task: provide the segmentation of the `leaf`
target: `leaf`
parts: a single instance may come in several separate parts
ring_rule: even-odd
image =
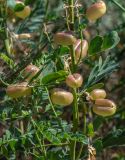
[[[15,151],[16,140],[14,139],[13,139],[9,142],[10,148],[11,146],[12,151]]]
[[[103,38],[102,50],[111,49],[113,48],[119,43],[120,39],[117,32],[115,31],[113,31],[107,35],[106,34]]]
[[[87,128],[88,130],[88,134],[87,132],[88,136],[93,137],[95,133],[94,132],[93,124],[91,123],[89,123]]]
[[[42,83],[45,84],[51,83],[56,81],[57,80],[61,79],[62,80],[66,78],[64,77],[66,77],[68,73],[65,71],[58,71],[60,72],[51,73],[47,75],[42,78]]]
[[[98,130],[101,125],[102,125],[105,119],[103,117],[99,116],[97,116],[94,120],[93,122],[94,130]]]
[[[33,4],[34,0],[25,0],[24,4],[27,5]]]
[[[70,49],[66,46],[61,46],[60,50],[59,55],[66,55],[64,54],[69,53]]]
[[[97,89],[103,88],[104,84],[105,83],[98,83],[94,85],[86,89],[88,90],[85,91],[90,92],[93,90],[99,88]]]
[[[97,154],[101,152],[103,149],[102,139],[100,138],[98,139],[96,139],[93,144],[93,146],[96,150]]]
[[[113,48],[119,43],[120,39],[117,32],[115,31],[114,31],[110,32],[110,33],[103,36],[104,37],[100,36],[97,36],[92,39],[90,43],[89,49],[89,53],[90,55],[94,55],[103,51],[106,51],[107,49],[111,49]]]
[[[15,65],[13,60],[11,59],[6,55],[2,53],[0,53],[0,59],[2,59],[5,63],[9,65],[10,68],[13,68]]]
[[[117,68],[119,67],[119,64],[114,61],[115,60],[110,58],[112,57],[107,56],[103,63],[101,61],[100,63],[100,58],[98,62],[95,62],[95,65],[91,71],[87,81],[86,82],[84,86],[84,89],[88,89],[87,88],[92,86],[98,82],[103,78],[111,73]]]
[[[103,38],[101,36],[97,36],[91,40],[89,48],[89,51],[88,51],[90,55],[96,54],[97,53],[101,51],[101,47],[103,42]]]
[[[14,10],[16,12],[22,11],[24,9],[25,5],[23,3],[19,3],[15,5]]]
[[[105,148],[114,146],[118,146],[125,145],[125,130],[119,129],[116,130],[110,133],[102,139],[104,149]]]

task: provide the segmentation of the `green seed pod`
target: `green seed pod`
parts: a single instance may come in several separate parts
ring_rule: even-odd
[[[109,116],[113,115],[116,111],[116,106],[114,102],[110,100],[106,99],[97,99],[95,102],[94,106],[93,107],[93,112],[97,114],[98,115],[105,117],[105,116]]]
[[[24,19],[28,17],[31,13],[31,8],[29,6],[25,6],[23,10],[19,11],[16,11],[15,14],[16,16],[22,19]],[[24,5],[24,3],[19,1],[16,2],[17,4],[20,3]]]
[[[72,45],[76,42],[76,38],[71,34],[66,32],[59,32],[55,34],[54,37],[54,41],[55,43],[60,45],[64,45],[69,46],[67,45]]]
[[[75,53],[76,58],[77,62],[78,60],[83,58],[86,57],[88,49],[88,42],[85,40],[78,39],[74,45]]]
[[[93,100],[100,99],[104,99],[106,97],[106,93],[105,90],[101,89],[94,89],[94,90],[90,92],[90,96],[91,96]]]
[[[86,14],[87,18],[91,21],[94,21],[98,19],[103,16],[106,12],[106,4],[102,1],[100,1],[90,6],[87,10]]]
[[[24,70],[23,72],[23,75],[24,77],[27,77],[26,80],[29,81],[39,72],[40,69],[36,66],[35,65],[28,65]],[[28,76],[28,77],[27,76]]]
[[[73,73],[75,74],[69,75],[66,79],[66,83],[69,87],[73,88],[77,88],[81,87],[81,86],[83,82],[83,78],[80,74],[76,73]]]
[[[66,106],[70,105],[73,101],[73,97],[72,93],[69,92],[59,88],[56,88],[52,90],[51,93],[51,99],[53,104],[59,105]]]
[[[23,83],[9,85],[6,90],[7,95],[12,98],[17,98],[29,95],[31,94],[31,87],[29,87],[27,82],[21,82]]]

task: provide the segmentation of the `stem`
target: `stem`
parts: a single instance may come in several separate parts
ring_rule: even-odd
[[[77,94],[76,89],[72,89],[74,90],[72,91],[74,99],[73,104],[73,132],[76,132],[78,127],[78,123],[79,119],[78,114],[78,107],[77,98]]]
[[[75,17],[74,12],[74,0],[68,0],[69,8],[69,15],[70,25],[70,29],[73,30],[74,30],[74,21]]]
[[[83,134],[86,134],[86,106],[84,102],[83,107],[83,123],[84,125],[83,130]],[[76,160],[79,160],[80,157],[83,149],[83,144],[81,144],[81,146],[77,156]]]
[[[43,152],[45,160],[46,160],[46,152],[45,148],[42,144],[41,140],[36,130],[36,133],[35,133],[38,141],[41,149]],[[40,129],[33,119],[31,121],[35,129],[36,127],[41,134],[41,130]]]
[[[75,133],[77,131],[78,125],[78,110],[77,95],[77,90],[75,89],[73,89],[72,92],[74,98],[73,105],[73,132]],[[69,10],[69,16],[70,28],[73,32],[74,28],[74,22],[75,18],[74,9],[74,0],[68,0]],[[74,47],[72,46],[70,47],[71,53],[71,58],[72,62],[71,71],[73,74],[76,70],[77,64],[76,66],[75,54]],[[76,141],[71,141],[70,149],[71,159],[72,160],[76,160]]]
[[[112,2],[116,5],[124,12],[125,12],[125,8],[118,2],[115,0],[111,0],[111,2]]]
[[[74,99],[73,104],[73,132],[75,133],[77,131],[79,120],[78,110],[77,95],[77,91],[78,90],[74,89],[72,91]],[[76,141],[72,141],[71,144],[71,148],[70,146],[71,152],[70,150],[71,154],[71,158],[72,160],[76,160]]]
[[[73,46],[70,47],[71,53],[71,61],[72,59],[71,72],[74,73],[75,72],[77,67],[76,64],[75,55],[75,51]]]
[[[49,101],[52,108],[54,114],[58,122],[58,124],[61,128],[63,132],[64,130],[59,119],[53,104],[49,95],[49,92],[47,87],[45,87],[46,91],[47,92]]]

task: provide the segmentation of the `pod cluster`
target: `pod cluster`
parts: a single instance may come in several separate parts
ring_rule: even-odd
[[[114,114],[115,114],[116,110],[116,104],[112,101],[108,99],[104,99],[106,98],[106,94],[105,90],[101,89],[94,89],[94,90],[90,92],[91,99],[94,101],[93,109],[92,107],[94,113],[96,113],[96,114],[104,117],[106,116],[110,116]]]
[[[75,58],[76,62],[77,62],[83,58],[87,56],[88,47],[88,43],[87,40],[76,39],[75,36],[72,35],[72,33],[63,32],[59,32],[55,34],[54,37],[54,42],[59,45],[61,45],[68,46],[73,45],[75,53]]]
[[[60,88],[55,88],[57,89],[53,89],[51,92],[51,99],[52,103],[57,105],[66,106],[70,105],[73,101],[73,96],[71,92],[65,90]],[[73,73],[75,74],[68,75],[65,81],[66,85],[70,87],[71,88],[78,88],[82,86],[83,82],[83,77],[78,73]]]
[[[24,76],[25,80],[25,81],[20,83],[14,84],[9,85],[6,90],[7,95],[12,98],[17,98],[27,96],[31,94],[32,90],[30,86],[29,87],[28,82],[39,72],[39,68],[34,65],[28,65],[24,70],[22,74]]]

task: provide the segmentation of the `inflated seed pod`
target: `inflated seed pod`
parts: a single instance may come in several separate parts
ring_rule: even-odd
[[[66,79],[66,83],[69,87],[73,88],[77,88],[81,87],[81,86],[83,82],[83,78],[80,74],[76,73],[73,74],[69,75],[68,75]]]
[[[57,105],[66,106],[70,105],[73,101],[73,97],[72,93],[69,92],[59,88],[56,88],[52,90],[51,93],[51,99],[52,103]]]
[[[87,15],[88,20],[93,21],[97,20],[98,19],[103,16],[106,12],[106,4],[102,1],[100,1],[92,5],[88,8],[86,12],[86,17]]]
[[[22,33],[24,34],[17,34],[14,36],[18,39],[28,39],[32,38],[32,34],[26,33]]]
[[[59,32],[55,34],[54,37],[54,41],[55,43],[60,45],[64,45],[69,46],[67,45],[72,45],[76,42],[76,38],[70,33],[64,32]]]
[[[83,58],[86,57],[88,49],[88,42],[85,40],[78,39],[74,45],[75,53],[76,58],[77,62],[78,60]]]
[[[90,96],[91,96],[93,100],[100,99],[104,99],[106,96],[106,91],[102,89],[94,89],[94,90],[90,92]]]
[[[6,90],[6,94],[10,97],[13,98],[17,98],[29,95],[31,95],[31,91],[32,91],[31,87],[29,87],[27,82],[21,82],[23,83],[9,85]]]
[[[36,66],[31,64],[32,65],[29,65],[25,68],[23,72],[23,76],[26,77],[26,80],[29,81],[38,73],[40,69]]]
[[[30,14],[31,13],[31,9],[30,6],[25,6],[23,2],[17,1],[16,2],[18,5],[19,3],[23,5],[24,5],[24,9],[20,11],[15,11],[15,15],[20,18],[23,19],[27,18]]]
[[[114,102],[110,100],[106,99],[97,99],[95,102],[94,106],[93,107],[93,112],[97,114],[98,115],[106,117],[104,116],[110,116],[114,114],[115,114],[116,110],[116,106]]]

